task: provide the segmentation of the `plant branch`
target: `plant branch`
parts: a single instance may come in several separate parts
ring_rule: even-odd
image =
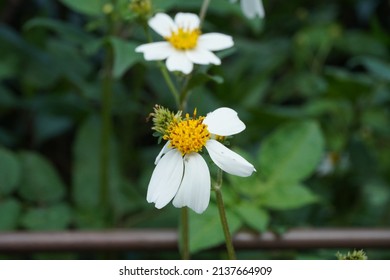
[[[221,222],[225,238],[225,241],[229,259],[234,260],[236,259],[235,249],[234,248],[230,232],[226,215],[224,204],[221,190],[223,177],[223,171],[219,168],[218,167],[217,180],[217,181],[214,188],[216,193],[217,204],[219,212]]]

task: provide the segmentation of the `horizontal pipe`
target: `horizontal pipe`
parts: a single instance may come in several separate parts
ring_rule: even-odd
[[[177,249],[178,237],[176,230],[148,229],[131,229],[133,230],[110,231],[74,231],[52,232],[0,232],[0,252],[52,251],[74,251],[87,250],[91,251],[108,250],[117,250],[121,251],[130,250],[147,250],[152,251]],[[237,249],[293,249],[316,248],[390,248],[390,229],[292,229],[281,235],[277,235],[271,232],[266,232],[261,234],[246,232],[239,232],[234,237],[234,244]]]

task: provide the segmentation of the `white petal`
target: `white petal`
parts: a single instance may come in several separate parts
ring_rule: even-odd
[[[236,134],[242,131],[246,128],[245,124],[238,118],[237,112],[230,108],[224,107],[216,109],[215,111],[209,113],[203,121],[203,123],[207,125],[210,133],[222,136],[228,136]]]
[[[197,48],[190,50],[186,50],[185,52],[187,56],[193,63],[207,65],[207,64],[211,64],[220,65],[221,63],[220,59],[214,54],[208,50],[199,48]]]
[[[162,157],[165,154],[172,149],[173,149],[173,148],[169,146],[170,142],[171,141],[167,141],[165,145],[163,147],[158,155],[155,160],[155,165],[157,165],[159,161]]]
[[[243,11],[243,12],[248,18],[252,19],[256,17],[257,14],[260,18],[263,18],[265,15],[264,8],[261,0],[241,0],[241,7]]]
[[[232,37],[224,34],[218,33],[209,33],[201,35],[198,39],[197,44],[197,45],[202,48],[212,51],[217,51],[229,48],[233,46],[234,44]]]
[[[185,156],[184,159],[184,175],[183,180],[177,193],[173,201],[173,205],[179,208],[187,206],[199,214],[203,212],[207,207],[209,203],[210,197],[210,190],[211,186],[210,175],[208,167],[204,159],[197,153],[192,153]]]
[[[164,156],[160,160],[154,170],[148,187],[147,196],[147,201],[150,203],[155,203],[155,207],[159,209],[165,206],[170,202],[177,192],[181,182],[183,175],[184,164],[183,163],[183,159],[180,152],[175,149],[173,149]]]
[[[172,31],[175,31],[177,27],[171,17],[164,13],[158,13],[148,21],[149,26],[156,32],[163,37],[169,37],[172,33]]]
[[[163,60],[170,56],[175,51],[171,44],[167,42],[155,42],[151,43],[145,44],[138,46],[135,50],[136,52],[140,52],[144,53],[144,56],[145,60]]]
[[[255,170],[254,166],[242,157],[229,149],[222,144],[215,140],[211,139],[206,142],[206,147],[211,158],[216,165],[224,171],[233,175],[244,177],[250,176]]]
[[[166,61],[166,65],[169,71],[180,71],[184,73],[184,74],[188,74],[191,72],[193,68],[193,64],[186,55],[185,52],[181,51],[175,51],[174,53],[170,55]]]
[[[185,30],[193,30],[199,28],[200,24],[200,20],[198,16],[196,14],[190,13],[177,13],[174,20],[177,26]]]

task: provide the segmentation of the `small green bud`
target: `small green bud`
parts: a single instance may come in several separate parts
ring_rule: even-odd
[[[114,6],[110,3],[105,3],[107,4],[103,5],[102,9],[103,13],[107,15],[111,14],[114,10]]]
[[[358,250],[354,250],[351,254],[351,252],[349,252],[346,254],[342,254],[339,252],[336,253],[336,256],[338,260],[366,260],[368,259],[366,253],[362,250],[356,251]]]
[[[153,124],[152,131],[153,129],[156,133],[152,134],[155,136],[161,137],[165,135],[170,125],[177,122],[181,121],[181,118],[182,112],[180,111],[175,114],[168,109],[165,108],[159,105],[155,105],[153,109],[155,111],[149,115],[148,120],[151,116],[152,118]]]
[[[150,0],[131,0],[130,4],[129,5],[130,10],[136,15],[143,18],[147,18],[152,12],[152,4]]]

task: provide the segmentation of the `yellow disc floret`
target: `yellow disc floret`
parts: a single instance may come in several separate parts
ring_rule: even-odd
[[[200,34],[201,33],[199,29],[187,30],[186,30],[182,28],[178,28],[178,30],[172,33],[170,37],[166,37],[165,39],[169,42],[177,49],[182,50],[186,50],[195,48],[197,44],[198,38]]]
[[[186,118],[178,122],[173,122],[168,129],[167,132],[163,137],[164,140],[169,140],[171,148],[175,148],[180,151],[183,156],[192,152],[200,152],[205,145],[207,141],[210,137],[210,134],[207,128],[207,125],[203,124],[204,117],[196,118],[196,110],[194,113],[194,117],[190,119],[189,114],[186,114]]]

